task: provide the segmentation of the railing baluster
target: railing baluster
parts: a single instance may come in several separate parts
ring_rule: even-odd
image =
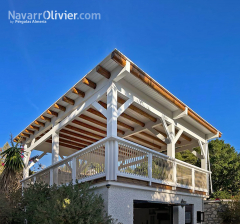
[[[195,171],[193,167],[192,170],[192,191],[195,192]]]
[[[72,162],[72,181],[74,185],[75,183],[77,178],[76,174],[76,170],[77,164],[76,157],[73,157]]]
[[[151,187],[152,181],[152,153],[149,153],[148,156],[148,172],[149,184]]]

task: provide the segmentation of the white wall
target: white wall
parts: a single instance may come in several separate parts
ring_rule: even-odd
[[[109,189],[105,185],[101,187],[94,190],[96,191],[94,192],[102,194],[108,214],[113,216],[113,218],[118,219],[118,221],[124,224],[133,224],[133,200],[137,200],[158,201],[159,203],[163,202],[176,203],[180,203],[182,199],[188,203],[186,204],[193,204],[193,220],[194,220],[193,224],[196,224],[196,211],[202,211],[202,198],[197,196],[189,196],[178,194],[153,191],[154,188],[148,188],[152,190],[147,190],[125,187],[121,186],[111,185]],[[178,217],[178,221],[173,223],[185,224],[184,219],[185,221],[185,212],[184,214],[185,209],[180,209]]]

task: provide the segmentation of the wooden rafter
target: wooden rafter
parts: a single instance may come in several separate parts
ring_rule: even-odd
[[[63,143],[59,143],[59,145],[64,147],[73,149],[77,150],[81,150],[83,148],[81,148],[74,146]],[[47,140],[46,142],[52,144],[52,141],[51,140]]]
[[[63,96],[62,99],[63,101],[69,104],[74,105],[75,103],[75,101],[66,96]]]
[[[46,125],[42,122],[40,122],[36,120],[33,122],[37,125],[44,127]]]
[[[59,136],[61,138],[67,139],[73,141],[74,141],[87,146],[93,144],[91,143],[86,141],[76,138],[70,136],[60,133]]]
[[[21,133],[21,137],[22,136],[29,138],[30,138],[30,135],[25,133]]]
[[[78,125],[89,129],[102,134],[105,135],[107,134],[106,131],[103,130],[90,125],[83,122],[76,120],[74,120],[71,122]]]
[[[90,122],[98,125],[102,127],[107,128],[107,124],[104,123],[92,118],[87,116],[83,114],[79,116],[81,118]],[[123,135],[124,133],[125,135],[125,132],[119,129],[117,129],[117,132]]]
[[[96,71],[103,76],[108,79],[110,78],[111,74],[111,73],[101,66],[99,64],[96,68]]]
[[[99,140],[103,138],[104,138],[104,137],[90,132],[79,128],[75,127],[71,125],[66,125],[66,129],[67,128],[71,130],[73,130],[82,134],[85,135],[93,137]]]
[[[79,95],[79,96],[84,98],[85,97],[85,93],[84,92],[80,90],[75,87],[72,88],[72,93]]]
[[[54,106],[55,108],[65,112],[66,111],[66,107],[63,106],[59,104],[55,103]]]
[[[145,144],[150,145],[155,148],[161,149],[161,146],[157,145],[153,143],[143,139],[136,136],[132,136],[134,135],[130,136],[129,137],[129,138],[139,141]]]
[[[142,110],[135,106],[131,104],[128,108],[141,115],[145,117],[154,122],[158,121],[157,120],[157,118],[156,118]],[[125,100],[119,97],[118,98],[118,103],[123,104],[125,103]]]
[[[51,122],[51,118],[41,115],[40,117],[41,119],[46,121]]]
[[[48,109],[47,112],[48,114],[53,116],[58,117],[58,113],[54,111]]]
[[[39,127],[32,125],[30,125],[29,128],[39,131]]]
[[[93,142],[97,142],[97,140],[93,138],[91,138],[87,136],[76,133],[65,129],[61,129],[60,134],[61,132],[72,136],[73,136],[77,137],[81,139],[85,139],[83,140],[88,141],[92,143]]]
[[[82,144],[79,144],[75,142],[71,141],[61,138],[60,138],[59,142],[62,143],[67,143],[65,144],[76,146],[80,148],[85,148],[86,146]]]
[[[165,142],[160,139],[149,134],[145,132],[141,132],[137,133],[139,134],[153,140],[161,144],[166,145],[167,145]]]
[[[145,126],[145,123],[142,122],[129,115],[125,113],[122,113],[120,116],[125,118],[143,127]],[[102,101],[99,101],[97,102],[101,105],[106,109],[107,109],[107,104]]]
[[[26,129],[25,128],[25,132],[29,133],[30,134],[34,134],[34,131]]]
[[[87,78],[83,78],[82,81],[83,83],[91,88],[96,89],[97,84]]]

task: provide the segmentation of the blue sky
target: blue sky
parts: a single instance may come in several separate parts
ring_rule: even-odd
[[[214,1],[198,0],[194,1],[176,0],[154,1],[131,0],[125,1],[108,0],[67,1],[57,0],[45,1],[6,0],[1,3],[0,16],[1,25],[0,46],[0,85],[0,102],[2,107],[0,111],[0,143],[1,147],[9,138],[9,133],[17,134],[31,122],[115,48],[121,51],[155,79],[223,133],[223,139],[240,151],[240,145],[238,135],[239,127],[240,65],[240,1]],[[101,13],[101,20],[48,20],[46,24],[10,24],[8,17],[8,10],[23,13],[41,13],[46,10],[56,10],[61,13],[65,11],[75,13]]]

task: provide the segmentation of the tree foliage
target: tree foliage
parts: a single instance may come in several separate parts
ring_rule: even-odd
[[[24,166],[23,159],[23,150],[19,145],[21,138],[15,145],[13,141],[12,134],[11,137],[11,147],[8,148],[0,153],[0,157],[4,159],[3,164],[2,164],[4,168],[1,174],[0,179],[0,190],[7,191],[10,189],[10,186],[18,184],[19,180],[17,178],[22,170]]]
[[[114,222],[112,218],[105,214],[103,201],[101,195],[95,194],[89,189],[89,185],[88,183],[72,185],[74,184],[64,185],[58,188],[56,185],[49,187],[48,185],[41,183],[36,183],[24,189],[24,195],[18,195],[18,200],[14,202],[17,206],[12,209],[11,212],[8,212],[9,218],[7,223],[24,223],[25,219],[28,223],[55,224],[55,223],[62,224],[106,224]],[[0,211],[0,217],[7,219],[6,216],[1,216],[1,209]],[[0,223],[3,223],[1,219]]]

